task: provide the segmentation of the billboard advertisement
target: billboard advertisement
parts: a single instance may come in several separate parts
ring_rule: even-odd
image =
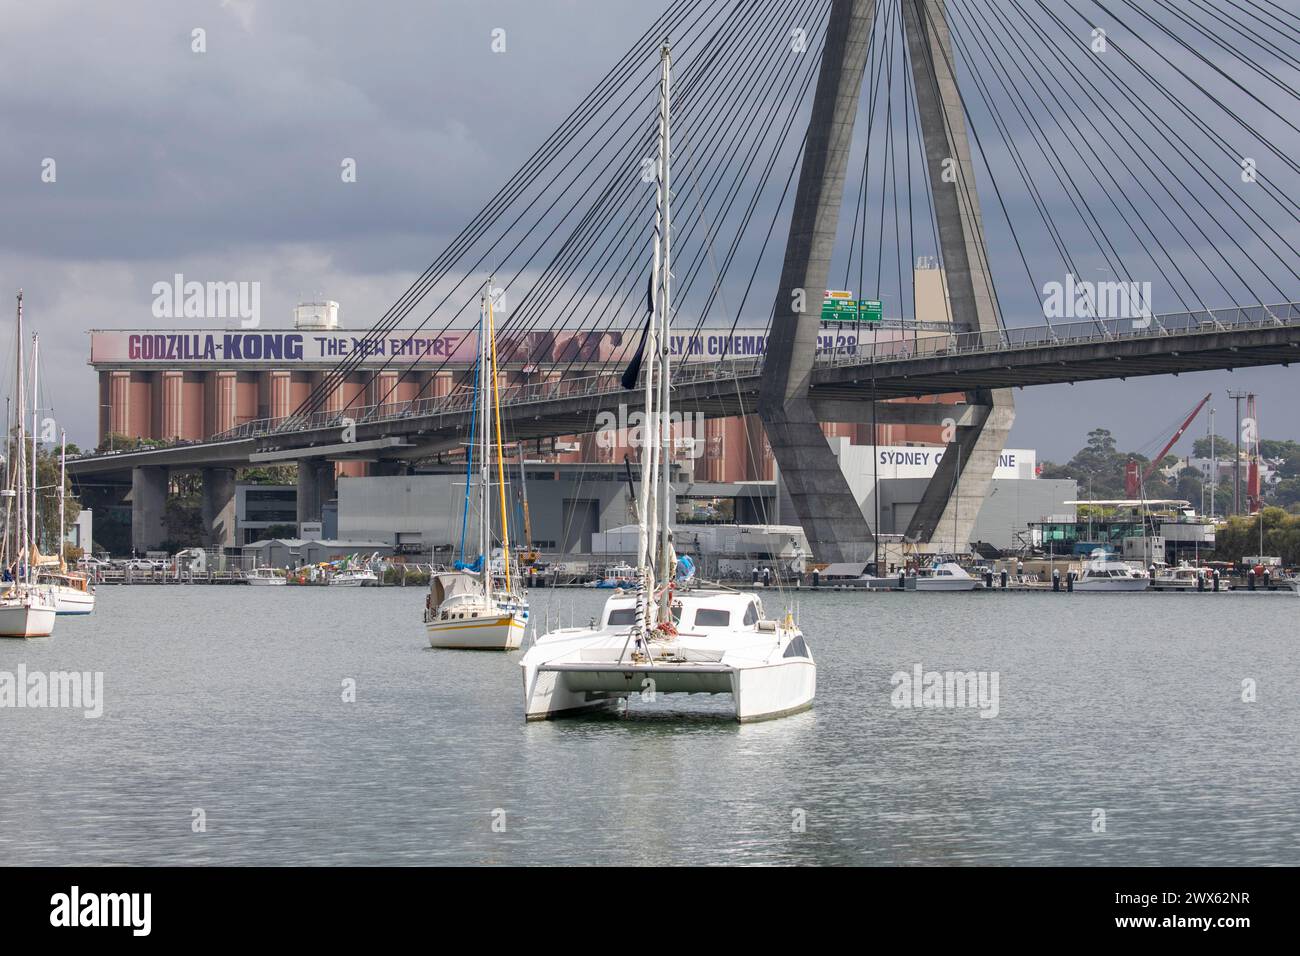
[[[462,367],[472,365],[478,352],[475,330],[456,330],[443,333],[397,330],[383,337],[338,330],[92,330],[90,365],[193,367],[327,367],[360,354],[363,367],[384,365],[436,368],[445,364]],[[497,335],[497,364],[510,367],[567,365],[571,362],[609,362],[631,357],[640,335],[620,332],[540,331],[514,335],[503,331]],[[766,342],[766,328],[728,329],[690,331],[671,336],[671,351],[679,362],[710,362],[722,359],[749,359],[762,356]],[[857,341],[854,330],[822,332],[819,348],[852,348]]]

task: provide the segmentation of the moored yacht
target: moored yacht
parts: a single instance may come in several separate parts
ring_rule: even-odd
[[[1209,589],[1209,578],[1206,569],[1193,566],[1186,562],[1181,562],[1177,567],[1158,570],[1151,580],[1151,589],[1161,591],[1192,591]]]
[[[746,722],[777,717],[803,710],[812,705],[816,687],[816,666],[804,636],[788,615],[782,623],[766,618],[759,596],[744,592],[689,590],[672,596],[670,618],[650,630],[638,629],[640,597],[635,594],[612,595],[594,627],[557,629],[539,637],[522,658],[526,720],[536,720],[617,707],[620,700],[635,696],[651,700],[656,693],[731,694],[736,720]]]
[[[975,590],[981,582],[954,561],[935,560],[927,570],[917,573],[915,585],[917,591],[968,591]]]
[[[287,582],[287,577],[276,568],[269,567],[256,567],[245,576],[245,581],[252,586],[284,586]]]
[[[1145,572],[1137,571],[1118,558],[1098,548],[1093,552],[1080,577],[1073,585],[1074,591],[1095,592],[1133,592],[1146,590],[1151,583]]]
[[[328,582],[329,586],[338,587],[378,586],[378,578],[375,572],[367,568],[345,568],[330,575]]]
[[[15,582],[6,582],[0,591],[0,637],[25,638],[51,636],[54,627],[56,614],[55,596],[50,588]]]
[[[434,576],[426,603],[425,626],[431,646],[442,648],[492,650],[515,650],[522,644],[527,613],[518,603],[499,592],[489,595],[484,592],[482,576],[462,571],[453,571]]]
[[[467,475],[460,560],[455,561],[455,570],[433,576],[424,611],[426,635],[432,648],[515,651],[521,645],[528,613],[526,594],[510,548],[508,513],[505,495],[504,446],[498,402],[494,312],[494,280],[489,276],[481,301],[477,359],[475,369],[473,439],[467,449]],[[493,554],[493,497],[491,466],[494,447],[496,456],[501,545],[497,559]],[[478,512],[478,556],[471,561],[464,560],[465,534],[471,509]],[[471,508],[471,483],[468,478],[477,462],[477,509]]]
[[[95,590],[86,574],[75,572],[60,571],[48,573],[41,573],[38,577],[38,583],[49,588],[53,596],[57,614],[62,615],[86,615],[93,612],[95,604]]]
[[[743,722],[781,716],[810,707],[816,691],[816,666],[806,640],[789,613],[779,622],[768,618],[757,595],[747,592],[688,589],[691,568],[675,556],[671,532],[676,500],[671,484],[671,349],[672,304],[670,142],[671,52],[665,43],[661,55],[658,174],[655,231],[648,310],[641,343],[621,381],[626,389],[644,389],[644,412],[640,446],[640,485],[635,505],[638,534],[634,589],[617,591],[607,599],[600,618],[589,627],[552,630],[536,638],[521,660],[525,718],[530,721],[613,707],[635,695],[651,700],[659,693],[730,694],[736,719]]]
[[[33,346],[32,379],[33,430],[30,446],[25,428],[27,399],[23,335],[22,290],[17,295],[16,400],[17,419],[13,449],[5,464],[5,486],[0,491],[0,499],[3,503],[5,533],[0,541],[0,565],[3,569],[3,580],[0,584],[0,637],[28,638],[50,636],[55,626],[56,603],[52,587],[38,583],[36,576],[37,552],[36,499],[37,475],[36,456],[37,414],[35,408],[37,358],[35,341]],[[29,449],[32,455],[30,479],[28,483],[27,456]]]

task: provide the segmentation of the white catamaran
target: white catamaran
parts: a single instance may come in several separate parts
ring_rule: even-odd
[[[637,514],[639,532],[635,591],[614,593],[590,627],[553,630],[537,638],[521,660],[526,719],[534,720],[611,707],[633,694],[684,693],[731,694],[737,720],[750,721],[788,714],[809,707],[815,694],[816,667],[806,641],[788,613],[784,622],[767,619],[757,594],[731,591],[687,590],[679,586],[671,529],[676,503],[670,483],[671,181],[671,51],[665,43],[661,53],[658,180],[658,203],[647,324],[640,349],[624,376],[623,385],[632,389],[643,372],[645,408]]]
[[[481,301],[472,434],[467,453],[465,519],[468,523],[472,470],[477,459],[478,523],[478,558],[466,562],[462,532],[462,558],[455,563],[455,570],[433,576],[423,617],[430,645],[436,648],[499,650],[515,650],[521,645],[528,613],[522,578],[512,566],[507,506],[504,453],[500,413],[494,325],[493,280],[490,276]],[[501,565],[493,561],[491,457],[495,447],[501,530]]]
[[[33,460],[29,487],[26,463],[27,439],[25,429],[26,399],[23,338],[22,295],[20,290],[17,297],[17,332],[16,365],[17,431],[12,453],[5,464],[6,486],[0,492],[4,504],[6,532],[2,547],[3,580],[0,584],[0,637],[24,638],[50,636],[53,632],[56,615],[55,597],[51,588],[37,583],[36,575],[37,541],[36,516],[36,432],[33,433],[31,451]],[[35,390],[33,386],[33,407],[35,407]]]

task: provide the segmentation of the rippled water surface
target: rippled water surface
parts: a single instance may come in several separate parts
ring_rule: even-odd
[[[102,587],[94,617],[61,620],[52,640],[0,642],[0,671],[103,671],[105,704],[99,720],[68,710],[0,709],[0,860],[12,864],[377,864],[500,863],[1227,864],[1300,863],[1300,602],[1293,595],[801,594],[798,612],[819,664],[817,701],[811,712],[741,727],[726,717],[727,699],[669,697],[634,706],[629,716],[524,724],[518,655],[430,650],[420,625],[421,589]],[[990,720],[974,709],[899,709],[891,705],[891,674],[923,669],[998,672],[1000,712]],[[587,590],[533,595],[534,616],[585,622],[604,598]],[[347,679],[356,680],[356,702],[341,700]],[[193,832],[194,810],[202,808],[207,832]],[[1254,681],[1257,701],[1242,702],[1245,680]]]

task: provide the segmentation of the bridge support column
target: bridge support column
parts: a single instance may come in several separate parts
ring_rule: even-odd
[[[203,468],[202,473],[202,517],[204,528],[204,545],[209,548],[225,548],[237,546],[236,533],[236,473],[234,469],[224,468]]]
[[[902,9],[924,146],[954,330],[996,335],[1002,327],[991,275],[962,102],[956,78],[945,0],[903,0]],[[929,544],[932,551],[966,551],[975,521],[991,483],[994,468],[1014,420],[1014,405],[1010,389],[1003,388],[966,393],[974,413],[972,425],[957,428],[906,532],[910,541]]]
[[[334,462],[316,459],[302,459],[297,462],[298,477],[297,484],[297,518],[299,523],[321,521],[323,505],[334,496],[336,483]]]
[[[132,548],[138,555],[150,550],[158,550],[166,538],[165,509],[168,487],[168,469],[160,466],[135,467],[132,471]]]
[[[875,6],[875,0],[835,0],[831,11],[770,336],[767,348],[759,411],[785,485],[816,561],[866,560],[872,549],[872,533],[823,432],[808,394],[819,329],[821,303],[827,285]]]

